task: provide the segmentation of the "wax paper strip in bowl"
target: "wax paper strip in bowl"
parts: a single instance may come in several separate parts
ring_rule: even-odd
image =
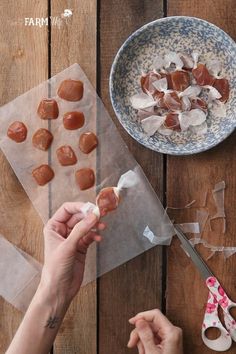
[[[17,248],[1,235],[0,236],[0,252],[1,256],[0,261],[0,294],[4,299],[10,303],[15,307],[20,310],[24,312],[28,307],[35,292],[39,283],[40,278],[41,274],[41,265],[34,259],[23,251]]]
[[[116,212],[107,216],[108,230],[104,232],[104,239],[98,249],[98,268],[96,274],[96,265],[93,261],[96,253],[95,245],[89,249],[86,265],[84,284],[125,262],[152,247],[151,242],[143,237],[144,230],[148,225],[155,235],[168,236],[174,233],[166,219],[162,205],[139,166],[122,140],[112,120],[99,97],[83,71],[77,63],[68,68],[2,107],[0,109],[1,128],[0,135],[0,146],[10,163],[36,209],[45,223],[48,219],[60,206],[64,201],[81,201],[95,203],[96,193],[106,186],[115,186],[121,175],[130,170],[135,170],[139,178],[138,188],[131,188],[122,194],[122,201]],[[57,96],[57,90],[61,82],[66,79],[81,80],[84,84],[84,94],[82,100],[75,102],[68,102]],[[41,99],[49,96],[56,100],[59,107],[59,117],[49,122],[39,118],[36,113],[38,105]],[[49,128],[55,138],[48,153],[33,148],[31,143],[32,135],[39,128]],[[88,166],[96,171],[96,186],[81,192],[75,182],[75,170]],[[37,185],[31,176],[32,168],[44,163],[49,163],[56,175],[51,182],[43,187]],[[28,139],[19,145],[7,138],[7,128],[14,120],[22,120],[28,128]],[[67,112],[80,110],[85,114],[85,125],[80,129],[71,131],[65,130],[62,123],[63,115]],[[59,146],[69,144],[76,153],[78,160],[77,164],[73,166],[61,167],[56,158],[56,151]],[[78,150],[78,141],[81,133],[91,131],[97,134],[99,143],[97,148],[87,155]]]

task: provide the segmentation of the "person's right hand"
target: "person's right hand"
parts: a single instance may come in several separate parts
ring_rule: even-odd
[[[101,236],[97,233],[106,227],[105,223],[100,222],[95,214],[89,213],[86,217],[82,211],[84,203],[76,202],[67,202],[61,206],[47,223],[44,228],[45,246],[45,257],[40,286],[55,297],[57,297],[59,302],[65,301],[69,304],[79,290],[83,279],[85,264],[86,254],[89,247],[93,242],[101,242]]]
[[[160,310],[156,309],[154,310],[148,311],[137,314],[137,315],[129,320],[131,324],[135,325],[135,329],[131,332],[129,341],[127,346],[130,348],[137,346],[139,354],[183,354],[182,330],[174,325],[162,314]]]

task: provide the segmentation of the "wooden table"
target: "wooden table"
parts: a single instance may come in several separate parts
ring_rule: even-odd
[[[144,170],[159,197],[165,205],[182,205],[193,199],[199,200],[202,191],[213,188],[215,183],[225,179],[227,187],[226,196],[227,231],[225,237],[216,232],[206,232],[203,237],[212,244],[236,245],[235,231],[236,215],[235,211],[236,191],[236,157],[235,133],[224,142],[209,152],[189,157],[171,157],[149,151],[130,138],[117,121],[111,107],[108,91],[108,78],[112,61],[119,47],[132,32],[145,23],[164,16],[185,15],[200,17],[216,24],[236,39],[236,0],[167,0],[118,0],[72,0],[68,1],[60,0],[22,1],[2,0],[0,6],[1,25],[0,29],[1,105],[9,101],[75,62],[79,62],[97,89],[129,148]],[[158,307],[165,311],[170,320],[184,329],[184,345],[186,354],[213,353],[203,345],[200,335],[201,324],[207,293],[206,287],[188,258],[184,256],[176,239],[168,249],[157,247],[121,266],[82,289],[80,293],[71,306],[54,345],[54,353],[107,354],[136,353],[127,349],[126,345],[131,328],[127,321],[132,315],[142,310]],[[0,232],[12,242],[42,262],[43,250],[42,223],[4,156],[0,154],[1,173],[0,178],[0,209],[1,215]],[[0,352],[4,353],[22,318],[22,314],[1,299],[0,304]],[[235,277],[236,273],[236,259],[234,255],[225,262],[221,254],[213,257],[209,262],[209,266],[218,277],[232,298],[236,299]],[[67,8],[73,9],[73,15],[66,25],[59,27],[54,23],[48,26],[24,26],[24,18],[59,16]],[[177,221],[190,219],[190,211],[184,212]],[[235,344],[228,353],[236,353]]]

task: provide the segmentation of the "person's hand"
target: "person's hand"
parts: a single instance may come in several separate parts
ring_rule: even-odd
[[[91,213],[85,217],[80,208],[85,204],[78,202],[72,202],[70,203],[64,203],[47,223],[44,229],[45,251],[45,255],[44,266],[42,271],[41,284],[44,288],[50,289],[52,296],[57,296],[61,302],[67,301],[69,304],[80,288],[83,278],[87,248],[95,241],[97,242],[101,241],[101,236],[97,234],[97,230],[104,230],[105,224],[99,222],[95,214]]]
[[[137,346],[139,354],[183,354],[182,334],[182,330],[174,325],[162,314],[160,310],[156,309],[154,310],[148,311],[137,314],[137,315],[129,320],[131,324],[135,325],[135,329],[131,332],[129,341],[127,346],[130,348]]]

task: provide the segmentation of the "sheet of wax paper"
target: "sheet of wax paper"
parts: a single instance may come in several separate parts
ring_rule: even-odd
[[[160,244],[169,244],[174,233],[172,225],[159,200],[140,167],[132,156],[119,134],[112,120],[85,74],[78,64],[74,64],[60,73],[0,108],[0,120],[1,124],[0,137],[0,146],[7,158],[44,223],[58,208],[63,202],[74,201],[95,202],[96,195],[103,187],[116,186],[121,175],[129,170],[133,170],[138,174],[139,182],[135,187],[122,191],[122,200],[118,209],[105,218],[109,228],[103,233],[104,238],[102,243],[98,246],[97,261],[95,265],[96,251],[95,245],[89,250],[85,273],[84,284],[109,271],[154,246],[143,234],[147,226],[156,237],[160,237]],[[75,102],[68,102],[58,97],[57,90],[61,82],[66,79],[82,80],[84,84],[84,94],[82,100]],[[56,120],[44,121],[37,116],[37,108],[41,98],[50,97],[57,100],[59,107],[59,116]],[[49,129],[55,137],[49,152],[40,151],[33,147],[31,142],[33,133],[41,127]],[[75,182],[75,171],[84,167],[93,168],[96,174],[96,185],[92,188],[81,192]],[[42,187],[36,184],[31,174],[33,169],[43,163],[49,163],[55,172],[55,177],[50,183]],[[7,137],[7,129],[10,123],[17,120],[23,121],[28,129],[28,136],[25,142],[17,144]],[[62,121],[63,116],[66,112],[80,110],[85,114],[85,123],[82,128],[74,131],[65,130]],[[81,152],[78,147],[78,142],[81,132],[91,131],[97,134],[99,142],[97,149],[86,155]],[[56,150],[59,146],[69,144],[77,155],[78,161],[76,165],[64,167],[59,164],[56,157]]]
[[[40,281],[41,271],[42,265],[26,253],[20,249],[16,247],[8,241],[0,234],[0,277],[1,281],[0,288],[0,294],[3,298],[14,306],[18,309],[24,312],[28,307]]]

